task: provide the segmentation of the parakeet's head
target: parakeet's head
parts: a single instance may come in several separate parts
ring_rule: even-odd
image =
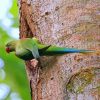
[[[10,41],[12,42],[8,42],[6,45],[6,52],[9,53],[13,51],[15,51],[16,41]]]

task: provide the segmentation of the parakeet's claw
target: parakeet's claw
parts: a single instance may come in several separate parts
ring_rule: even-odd
[[[31,60],[31,65],[35,68],[37,66],[38,62],[38,60],[34,59]]]

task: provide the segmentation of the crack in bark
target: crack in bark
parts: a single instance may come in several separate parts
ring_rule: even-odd
[[[20,3],[20,24],[21,22],[20,27],[20,38],[30,38],[34,36],[35,34],[33,33],[36,33],[35,25],[34,25],[32,17],[32,9],[30,4],[29,3],[28,5],[26,0],[21,0]],[[39,93],[37,92],[41,90],[38,89],[38,83],[42,83],[39,81],[39,76],[40,70],[38,69],[42,66],[41,65],[39,61],[37,64],[35,64],[30,61],[27,61],[26,64],[26,68],[28,79],[30,83],[30,87],[31,97],[32,100],[38,100],[38,98],[39,98],[37,94]],[[36,63],[36,60],[35,62]]]

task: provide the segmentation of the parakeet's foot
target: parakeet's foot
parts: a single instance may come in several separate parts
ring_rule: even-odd
[[[37,66],[38,62],[38,60],[34,59],[31,60],[31,65],[35,68]]]

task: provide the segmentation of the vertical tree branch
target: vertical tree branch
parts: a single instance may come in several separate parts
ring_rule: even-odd
[[[41,43],[54,45],[65,47],[69,47],[89,49],[99,50],[100,49],[99,42],[99,35],[100,29],[99,16],[98,12],[100,7],[99,6],[100,2],[97,0],[63,0],[20,0],[20,33],[20,38],[32,37],[36,36],[35,37],[39,39]],[[33,61],[27,61],[26,64],[26,69],[28,77],[29,80],[31,84],[32,96],[32,100],[76,100],[74,99],[79,100],[85,100],[83,99],[88,100],[90,97],[94,100],[98,100],[100,94],[99,93],[99,82],[98,83],[100,70],[97,68],[100,67],[99,59],[100,53],[86,54],[80,54],[76,53],[78,54],[67,54],[62,56],[56,57],[41,57],[41,58],[38,64],[37,61],[31,60]],[[88,70],[88,66],[90,69],[92,70]]]

